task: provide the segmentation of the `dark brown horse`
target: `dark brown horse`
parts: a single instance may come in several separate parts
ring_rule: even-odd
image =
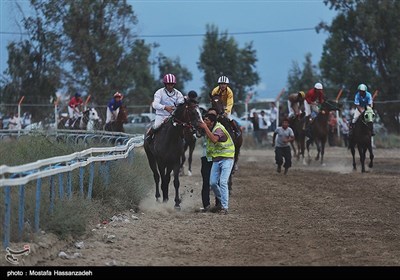
[[[144,147],[150,167],[152,171],[156,187],[156,191],[155,195],[157,202],[160,197],[159,185],[161,180],[161,187],[163,198],[163,202],[167,202],[169,199],[169,184],[171,177],[171,173],[173,170],[175,193],[175,208],[179,209],[181,201],[179,194],[180,181],[179,180],[179,173],[181,158],[183,151],[183,131],[185,127],[197,127],[201,117],[197,103],[185,98],[185,102],[176,106],[176,108],[172,114],[161,126],[154,135],[153,139],[146,137],[144,143]]]
[[[373,168],[373,162],[374,156],[372,148],[372,143],[371,139],[372,135],[372,130],[373,122],[375,115],[372,109],[370,108],[364,111],[359,117],[354,125],[353,130],[349,139],[349,148],[351,152],[353,160],[353,170],[356,170],[355,151],[355,146],[357,145],[358,150],[360,158],[361,168],[361,172],[365,173],[365,167],[366,151],[369,151],[370,160],[369,164],[369,168]]]
[[[106,124],[104,130],[114,132],[125,132],[124,126],[123,125],[127,123],[128,123],[128,113],[127,109],[125,105],[122,105],[119,110],[119,112],[115,121],[112,121]]]
[[[192,174],[192,168],[191,170],[192,164],[193,154],[196,144],[197,140],[194,134],[195,133],[194,129],[189,127],[185,127],[183,131],[184,137],[184,148],[181,159],[180,174],[184,176],[184,166],[186,159],[186,152],[189,148],[188,157],[188,175],[191,176]]]
[[[308,154],[309,162],[311,161],[310,159],[309,146],[314,142],[317,147],[317,155],[315,158],[316,161],[320,160],[321,165],[324,165],[324,152],[329,130],[328,124],[329,116],[329,111],[340,110],[338,103],[331,101],[327,100],[321,104],[321,107],[319,112],[312,122],[311,125],[311,137],[306,142],[306,146]]]
[[[291,143],[293,148],[294,154],[297,158],[297,160],[300,160],[300,156],[302,158],[303,162],[303,164],[306,164],[305,157],[304,158],[305,150],[305,136],[306,138],[304,127],[305,120],[304,117],[304,113],[301,114],[289,119],[289,124],[292,129],[294,133],[295,139],[295,146],[292,141]]]
[[[218,116],[217,121],[221,123],[226,129],[229,133],[235,145],[234,165],[233,166],[229,180],[228,184],[229,186],[229,191],[231,194],[232,190],[232,176],[235,172],[237,169],[238,159],[239,161],[240,150],[243,143],[243,133],[242,135],[241,131],[239,135],[233,132],[232,122],[228,118],[223,115],[224,113],[224,105],[221,98],[221,95],[213,95],[212,97],[210,93],[211,105],[212,107],[216,109]],[[236,124],[236,128],[240,130],[239,124]]]

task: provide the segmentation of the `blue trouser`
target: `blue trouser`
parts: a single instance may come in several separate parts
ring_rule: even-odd
[[[233,167],[234,162],[234,158],[228,158],[218,161],[214,161],[211,169],[210,180],[210,186],[214,193],[216,198],[219,199],[223,208],[228,209],[229,199],[228,181]]]

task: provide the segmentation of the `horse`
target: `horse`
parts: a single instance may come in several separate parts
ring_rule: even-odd
[[[127,109],[125,105],[121,105],[116,120],[111,121],[105,125],[104,129],[105,131],[118,132],[125,132],[124,125],[124,124],[128,123],[128,113]]]
[[[156,187],[156,194],[155,192],[156,201],[159,201],[160,195],[159,186],[161,177],[161,188],[163,196],[163,202],[167,202],[169,199],[169,184],[171,177],[171,173],[173,170],[175,193],[175,209],[180,209],[181,200],[179,196],[179,186],[180,188],[179,174],[180,164],[184,146],[183,133],[185,127],[197,127],[199,122],[201,121],[201,116],[197,102],[187,99],[182,103],[177,105],[175,110],[173,112],[157,130],[154,134],[153,140],[146,136],[144,143],[144,147],[147,157],[149,165],[152,171]]]
[[[183,133],[184,137],[184,147],[181,159],[180,172],[181,175],[184,175],[184,166],[186,159],[186,152],[189,148],[188,161],[188,175],[192,177],[192,168],[191,170],[193,154],[196,144],[197,139],[196,138],[194,134],[195,133],[193,129],[189,127],[184,127]]]
[[[92,107],[85,110],[82,112],[82,116],[78,117],[77,119],[72,121],[72,124],[68,125],[67,126],[67,122],[70,122],[70,119],[65,117],[61,118],[57,126],[58,129],[67,129],[84,130],[93,131],[97,128],[97,123],[101,122],[101,120],[95,108]]]
[[[224,113],[224,105],[221,98],[221,95],[213,95],[213,97],[210,93],[211,105],[214,109],[216,109],[218,115],[217,120],[218,121],[226,128],[233,140],[235,147],[234,162],[232,170],[228,181],[229,191],[230,195],[232,191],[232,177],[235,172],[237,169],[238,159],[239,161],[240,150],[243,143],[243,133],[242,135],[241,131],[239,135],[233,132],[231,121],[223,115]],[[237,129],[240,129],[238,125],[237,124]]]
[[[306,164],[305,157],[304,158],[305,148],[305,138],[306,136],[304,128],[304,124],[305,120],[304,117],[304,113],[297,115],[293,118],[289,118],[289,125],[292,129],[294,133],[295,139],[295,143],[291,142],[292,147],[294,152],[294,154],[297,158],[297,160],[300,160],[300,156],[302,158],[303,162],[303,164]],[[297,145],[297,150],[296,148]]]
[[[312,122],[310,126],[310,132],[311,136],[306,142],[306,146],[308,154],[309,162],[310,160],[309,146],[314,142],[317,147],[317,155],[315,159],[316,161],[320,160],[321,165],[324,165],[323,159],[324,157],[325,143],[326,145],[327,138],[329,131],[328,122],[329,116],[329,112],[335,110],[340,110],[338,103],[329,100],[325,100],[322,104],[319,112]]]
[[[364,173],[365,171],[365,166],[366,152],[368,149],[369,153],[370,161],[368,166],[371,168],[373,167],[373,162],[374,156],[372,148],[372,143],[371,139],[372,135],[372,130],[373,122],[375,115],[372,109],[370,108],[365,110],[359,117],[354,125],[353,130],[349,139],[349,148],[351,152],[353,160],[353,170],[356,170],[355,151],[355,146],[357,145],[358,150],[360,158],[361,168],[361,172]]]

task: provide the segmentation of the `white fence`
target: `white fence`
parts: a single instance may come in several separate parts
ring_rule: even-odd
[[[11,219],[11,187],[19,186],[18,232],[18,236],[22,236],[24,221],[24,204],[25,184],[36,179],[36,190],[34,220],[35,232],[39,231],[41,190],[42,178],[50,177],[51,181],[50,204],[50,211],[54,205],[55,193],[55,189],[53,176],[67,173],[67,196],[72,197],[72,171],[79,168],[79,186],[81,195],[84,196],[84,188],[83,184],[84,168],[89,165],[89,183],[86,197],[91,200],[93,186],[94,172],[94,164],[97,162],[106,163],[104,167],[105,180],[107,183],[109,175],[109,170],[107,162],[127,158],[131,155],[135,147],[139,147],[143,145],[143,135],[137,135],[129,139],[126,144],[113,147],[100,147],[90,148],[86,150],[68,155],[49,158],[18,166],[14,166],[0,165],[0,188],[4,189],[5,195],[3,245],[5,249],[10,243]],[[59,180],[59,195],[61,199],[64,195],[64,189],[62,177],[60,175]]]

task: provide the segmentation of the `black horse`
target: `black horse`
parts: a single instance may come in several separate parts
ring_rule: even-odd
[[[153,139],[146,137],[144,143],[144,147],[150,167],[152,171],[156,187],[155,197],[158,202],[160,195],[159,186],[161,178],[161,188],[163,196],[163,202],[167,202],[169,199],[169,184],[171,177],[171,173],[173,170],[175,193],[175,208],[179,209],[180,207],[181,200],[179,196],[179,185],[180,187],[179,174],[180,164],[184,146],[183,139],[183,131],[185,127],[197,127],[201,117],[197,102],[185,99],[184,103],[177,105],[176,108],[172,114],[161,126],[154,135]]]
[[[193,129],[189,127],[185,127],[183,131],[184,137],[184,148],[181,159],[180,172],[181,175],[184,175],[184,165],[186,161],[186,152],[189,148],[188,159],[188,175],[191,176],[192,174],[192,164],[193,154],[196,144],[197,140],[194,134],[195,133],[194,129]]]
[[[238,134],[233,131],[232,123],[228,118],[223,115],[224,113],[224,105],[221,98],[221,95],[213,95],[212,97],[210,93],[211,105],[214,109],[216,109],[218,115],[217,120],[219,122],[224,126],[231,136],[235,146],[234,164],[230,175],[228,184],[229,186],[229,191],[231,194],[232,190],[232,176],[235,172],[237,169],[238,159],[239,161],[240,150],[243,143],[243,135],[241,132]],[[236,129],[240,129],[238,124],[236,128]]]
[[[369,164],[369,168],[373,168],[373,162],[374,156],[372,148],[372,143],[371,139],[372,135],[372,130],[373,122],[375,115],[372,109],[368,108],[361,114],[354,125],[353,130],[349,139],[349,148],[351,152],[353,160],[353,170],[356,170],[355,151],[356,144],[359,152],[361,167],[361,172],[365,173],[365,167],[366,151],[369,151],[370,160]]]
[[[311,136],[306,142],[306,146],[308,154],[309,162],[310,160],[310,156],[309,149],[310,145],[314,142],[317,147],[317,155],[315,159],[316,161],[320,160],[321,165],[324,165],[323,159],[324,155],[325,146],[327,139],[329,131],[328,123],[329,117],[329,112],[331,111],[340,110],[339,104],[333,101],[325,100],[321,105],[320,111],[314,119],[311,124],[310,130]]]
[[[122,105],[119,110],[116,120],[110,122],[106,124],[104,129],[105,131],[118,132],[125,132],[124,126],[123,125],[127,123],[128,123],[128,112],[126,106]]]

